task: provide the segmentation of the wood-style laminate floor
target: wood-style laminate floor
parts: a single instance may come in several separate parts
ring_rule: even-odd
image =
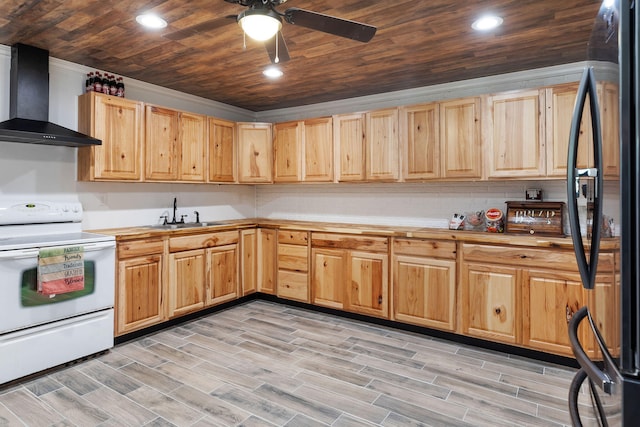
[[[0,426],[341,426],[553,426],[568,425],[567,394],[574,369],[535,361],[270,302],[256,300],[117,346],[106,354],[0,389]]]

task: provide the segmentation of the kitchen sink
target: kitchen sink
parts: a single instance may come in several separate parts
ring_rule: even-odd
[[[209,226],[213,226],[221,224],[220,222],[211,222],[207,221],[207,222],[180,223],[170,224],[172,223],[166,224],[152,225],[151,228],[159,229],[164,230],[183,229],[188,228],[196,228]]]

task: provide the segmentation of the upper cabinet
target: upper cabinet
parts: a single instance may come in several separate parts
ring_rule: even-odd
[[[533,177],[540,177],[545,175],[544,116],[545,94],[544,90],[526,90],[493,95],[487,98],[487,107],[488,113],[487,128],[489,128],[488,149],[488,178]],[[564,154],[566,164],[566,150]]]
[[[208,134],[208,180],[211,182],[221,182],[232,183],[236,181],[237,177],[236,167],[237,159],[236,124],[232,122],[209,117],[208,122],[209,131]]]
[[[279,123],[274,126],[274,182],[333,182],[333,130],[331,117],[326,117],[302,121]]]
[[[239,152],[238,156],[238,181],[241,183],[267,183],[272,182],[272,147],[271,124],[265,123],[237,123],[237,131]]]
[[[439,106],[436,102],[428,104],[400,108],[400,125],[402,130],[401,135],[403,174],[404,180],[422,180],[440,178],[440,148],[439,125]]]
[[[82,147],[78,149],[78,180],[85,181],[116,180],[121,181],[139,181],[142,177],[142,144],[144,132],[144,111],[142,102],[90,92],[80,96],[78,103],[79,112],[78,127],[80,132],[85,133],[102,140],[102,145],[89,147]]]
[[[566,178],[567,172],[566,168],[571,121],[578,90],[578,83],[572,83],[546,88],[546,102],[547,176],[551,177]],[[598,83],[597,90],[602,128],[603,171],[605,177],[619,178],[619,137],[618,88],[616,83]],[[591,117],[591,111],[585,107],[580,125],[578,144],[577,168],[585,168],[593,166],[593,155]]]
[[[480,111],[480,98],[473,97],[448,101],[440,103],[439,119],[440,123],[441,177],[451,179],[465,178],[470,179],[480,179],[482,175],[482,157],[483,151],[482,147]]]
[[[145,164],[145,181],[184,181],[203,182],[205,178],[205,144],[207,132],[205,116],[173,110],[151,105],[146,105]]]
[[[396,181],[399,177],[399,161],[398,108],[378,110],[362,114],[351,114],[334,116],[334,145],[337,151],[338,181]]]

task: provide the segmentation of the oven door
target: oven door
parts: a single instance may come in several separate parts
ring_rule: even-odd
[[[39,248],[20,249],[0,251],[0,271],[2,294],[0,301],[0,312],[2,316],[0,323],[0,335],[13,331],[100,310],[114,307],[115,271],[115,241],[104,242],[82,243],[84,250],[84,289],[77,291],[51,296],[43,295],[37,292],[37,271]]]

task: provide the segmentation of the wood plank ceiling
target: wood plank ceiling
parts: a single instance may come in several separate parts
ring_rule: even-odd
[[[373,0],[290,0],[278,7],[280,11],[295,7],[366,23],[379,28],[373,40],[365,44],[284,23],[282,31],[292,60],[279,65],[285,76],[275,81],[261,75],[270,61],[263,45],[247,38],[244,50],[242,30],[229,15],[238,15],[244,7],[221,0],[1,0],[0,5],[0,44],[11,45],[19,42],[50,50],[51,56],[218,101],[254,111],[262,111],[406,89],[472,78],[585,60],[589,34],[601,2],[597,0],[428,0],[377,1]],[[488,11],[504,17],[504,23],[499,29],[486,33],[476,33],[470,26],[473,20]],[[153,11],[168,20],[168,27],[158,31],[145,30],[136,23],[135,16],[142,11]]]

